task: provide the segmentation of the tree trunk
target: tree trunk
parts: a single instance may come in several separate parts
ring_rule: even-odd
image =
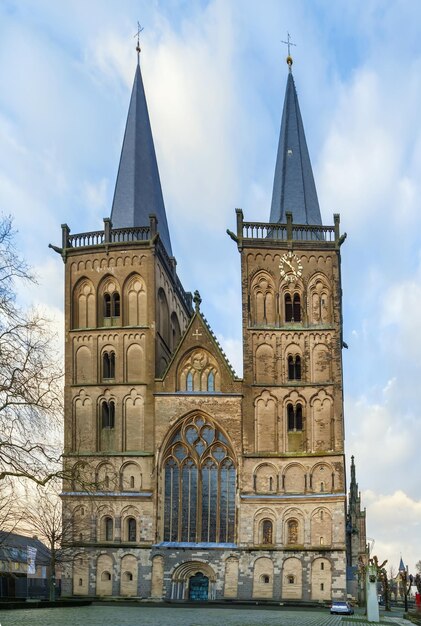
[[[52,542],[51,547],[50,571],[49,584],[49,600],[55,603],[56,599],[56,550],[54,542]]]

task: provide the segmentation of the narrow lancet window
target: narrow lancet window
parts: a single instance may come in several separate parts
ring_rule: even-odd
[[[103,379],[115,379],[115,352],[103,352]]]
[[[192,372],[188,372],[186,379],[186,389],[188,392],[192,392],[193,390],[193,376]]]
[[[115,405],[113,400],[107,401],[103,401],[101,405],[101,425],[103,429],[114,429],[115,425]]]
[[[215,390],[215,376],[213,372],[211,372],[208,374],[207,381],[207,390],[210,392],[214,392]]]
[[[302,431],[303,427],[303,422],[302,405],[298,402],[294,407],[291,403],[287,405],[287,423],[288,431]]]
[[[293,321],[296,322],[300,322],[301,320],[301,308],[300,295],[297,293],[294,294],[293,305]]]
[[[293,308],[291,296],[288,292],[286,295],[285,293],[285,322],[289,322],[293,321]]]

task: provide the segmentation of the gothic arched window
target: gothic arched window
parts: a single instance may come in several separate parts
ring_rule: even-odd
[[[188,372],[186,379],[186,390],[190,392],[194,391],[193,390],[193,376],[192,372]]]
[[[202,542],[233,542],[235,531],[235,502],[236,472],[233,452],[227,439],[217,427],[210,420],[198,414],[187,419],[176,431],[168,445],[163,466],[165,486],[164,521],[164,541]]]
[[[104,294],[104,298],[103,300],[104,306],[103,310],[104,318],[113,318],[120,317],[120,296],[118,292],[115,292],[111,294],[107,292]]]
[[[127,540],[130,542],[135,542],[136,540],[136,528],[137,526],[136,521],[133,517],[129,517],[126,521],[127,529]]]
[[[102,429],[114,429],[115,425],[115,405],[113,400],[108,401],[108,402],[104,400],[101,404],[101,423]]]
[[[111,305],[111,317],[120,317],[120,295],[117,291],[112,294]]]
[[[287,405],[287,421],[288,431],[302,431],[303,427],[302,405],[298,402],[294,407],[291,403]]]
[[[301,299],[300,294],[295,292],[292,297],[290,293],[286,293],[284,298],[285,308],[285,322],[301,322]]]
[[[177,346],[179,342],[181,336],[181,332],[180,325],[178,319],[178,318],[175,312],[174,311],[171,315],[170,321],[171,327],[171,340],[172,344],[171,348],[174,350]]]
[[[288,521],[287,526],[287,543],[290,544],[297,544],[298,542],[298,521],[294,519]]]
[[[158,307],[157,314],[158,320],[157,329],[159,334],[166,344],[168,346],[170,346],[170,323],[169,308],[167,298],[165,293],[163,289],[159,288],[157,296],[158,302]]]
[[[105,351],[103,354],[102,363],[102,369],[103,379],[115,379],[115,354],[113,351],[109,352]]]
[[[103,314],[104,318],[110,318],[111,316],[111,294],[109,293],[105,293],[104,295],[103,302],[104,306],[103,310]]]
[[[273,524],[271,520],[265,519],[262,522],[262,543],[265,544],[272,544],[273,542]]]
[[[293,321],[297,322],[301,321],[301,306],[300,295],[297,293],[294,294],[293,303]]]
[[[120,294],[115,283],[112,279],[108,279],[100,288],[100,292],[102,295],[99,300],[99,304],[102,297],[102,313],[99,309],[99,324],[105,326],[114,326],[120,324]]]
[[[216,391],[215,390],[215,376],[213,372],[210,372],[207,377],[207,391],[212,392]]]
[[[293,321],[293,309],[291,295],[287,292],[285,295],[285,321],[288,322]]]
[[[298,355],[294,356],[290,355],[288,357],[288,380],[301,380],[301,357]]]
[[[105,541],[112,541],[113,539],[113,521],[111,517],[107,516],[104,520],[104,537]]]

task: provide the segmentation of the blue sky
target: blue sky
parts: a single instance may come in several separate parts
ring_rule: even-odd
[[[205,314],[238,372],[241,368],[239,254],[224,229],[235,229],[235,207],[242,207],[247,221],[268,221],[276,153],[287,72],[285,39],[288,30],[296,43],[293,69],[324,222],[330,225],[333,213],[341,213],[341,230],[349,234],[342,250],[344,305],[344,338],[350,349],[344,352],[346,443],[348,458],[355,454],[358,480],[368,513],[368,535],[376,540],[374,551],[397,569],[400,556],[411,566],[421,557],[420,447],[421,312],[421,133],[419,119],[421,99],[421,4],[410,1],[277,1],[215,0],[207,2],[181,1],[103,1],[4,0],[0,1],[0,209],[14,215],[20,244],[39,275],[39,287],[20,294],[23,301],[43,306],[62,330],[63,264],[48,248],[48,243],[60,244],[60,225],[66,221],[73,232],[98,229],[110,210],[136,60],[134,36],[138,19],[143,26],[141,63],[171,235],[180,277],[187,290],[200,289]]]

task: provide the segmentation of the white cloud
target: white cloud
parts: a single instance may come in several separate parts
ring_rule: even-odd
[[[98,181],[85,181],[82,188],[82,196],[84,203],[87,208],[95,209],[108,210],[106,203],[108,196],[108,179],[103,178]]]
[[[367,530],[368,536],[375,536],[375,545],[373,551],[381,560],[388,558],[387,570],[392,566],[397,571],[401,556],[403,557],[405,565],[408,565],[411,573],[415,573],[415,563],[421,559],[421,551],[419,545],[419,538],[421,531],[421,500],[410,498],[403,489],[386,495],[370,490],[363,490],[362,499],[367,508]]]

